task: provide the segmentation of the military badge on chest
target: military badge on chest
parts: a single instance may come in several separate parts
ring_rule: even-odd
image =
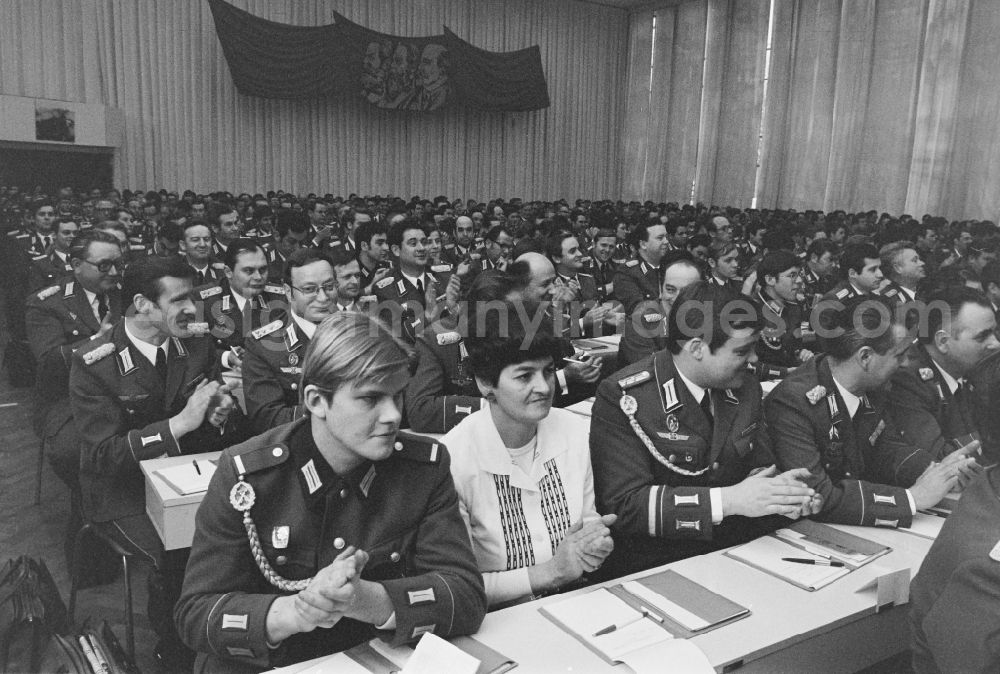
[[[678,432],[680,425],[676,415],[672,414],[668,414],[666,420],[667,433],[657,432],[658,436],[669,441],[685,441],[689,439],[691,435],[679,434]]]

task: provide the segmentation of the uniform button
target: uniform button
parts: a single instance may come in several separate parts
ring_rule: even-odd
[[[344,539],[338,536],[334,541],[334,546],[337,550],[341,550],[346,547],[346,543]]]
[[[851,477],[851,473],[849,472],[845,472],[845,477]]]
[[[394,445],[394,449],[397,451],[401,451],[403,448],[403,444],[404,443],[396,441]]]
[[[685,460],[685,462],[689,462],[689,463],[693,461],[693,456],[690,454],[686,454],[684,458]]]
[[[676,456],[675,454],[671,454],[668,458],[668,461],[672,463],[676,461]]]
[[[719,464],[718,462],[714,462],[712,466],[712,470],[718,470],[719,468]]]
[[[293,382],[291,385],[291,388],[293,391],[298,389],[298,384]]]
[[[396,563],[400,561],[401,557],[399,553],[394,551],[390,555],[390,560],[394,563]]]
[[[277,557],[275,561],[278,566],[286,564],[287,560],[287,556],[281,555]]]
[[[283,453],[283,449],[280,447],[275,447],[272,451],[273,456],[276,458],[281,457]]]
[[[342,499],[346,499],[348,495],[348,490],[345,488],[340,490],[339,494]]]

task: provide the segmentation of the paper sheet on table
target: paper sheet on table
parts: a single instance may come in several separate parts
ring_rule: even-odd
[[[180,495],[186,495],[205,492],[216,469],[216,462],[204,459],[181,463],[156,470],[154,474],[158,476]],[[194,467],[197,462],[197,469]]]
[[[935,540],[939,534],[943,525],[947,518],[931,512],[918,511],[914,516],[910,528],[900,528],[899,531],[909,533],[932,540]]]
[[[689,631],[697,631],[708,627],[710,623],[696,615],[662,595],[650,589],[636,581],[626,581],[621,584],[624,589],[666,614],[670,619],[679,624]]]
[[[673,639],[631,652],[624,656],[621,660],[637,674],[659,674],[665,671],[680,672],[687,674],[714,674],[714,669],[702,651],[690,641],[685,639]]]
[[[849,553],[841,550],[839,551],[811,540],[804,534],[789,528],[783,528],[777,530],[774,535],[780,538],[795,542],[795,544],[820,557],[829,558],[856,564],[862,564],[869,556],[861,553]]]
[[[783,561],[782,557],[800,557],[807,558],[808,554],[772,536],[764,536],[748,543],[728,550],[726,554],[803,587],[817,589],[848,573],[849,568],[802,564]]]
[[[368,669],[346,656],[341,655],[337,656],[331,656],[318,663],[296,673],[298,674],[371,674]]]
[[[603,588],[592,592],[554,603],[545,605],[545,611],[567,629],[572,631],[613,661],[621,661],[623,655],[638,648],[672,639],[671,635],[652,619],[646,618],[631,622],[643,615]],[[607,634],[593,636],[599,631],[613,624],[619,624],[623,627]]]
[[[479,660],[430,632],[423,635],[400,674],[439,674],[444,671],[453,674],[476,674],[480,664]]]

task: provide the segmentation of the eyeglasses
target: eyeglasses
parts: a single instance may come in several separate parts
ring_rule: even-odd
[[[114,260],[105,260],[97,263],[84,259],[82,261],[94,266],[100,273],[108,273],[112,268],[116,269],[121,266],[122,262],[121,258]]]
[[[327,296],[331,296],[336,292],[338,285],[334,282],[328,282],[320,285],[308,285],[300,287],[290,286],[294,289],[297,290],[305,296],[316,296],[321,288]]]

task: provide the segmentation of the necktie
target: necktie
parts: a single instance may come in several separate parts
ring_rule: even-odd
[[[198,285],[201,285],[205,283],[205,273],[200,270],[196,272],[197,276],[197,280]]]
[[[167,362],[165,349],[158,347],[156,355],[155,367],[162,380],[165,382],[167,377]]]
[[[108,306],[107,299],[105,295],[99,295],[97,299],[98,301],[98,316],[99,320],[103,322],[104,319],[108,312]]]
[[[242,312],[242,324],[241,328],[244,335],[250,334],[248,333],[254,329],[252,321],[253,314],[252,309],[252,299],[245,301]]]
[[[714,422],[714,417],[712,413],[710,390],[706,390],[700,403],[700,406],[705,414],[711,426]]]
[[[422,277],[417,279],[416,287],[419,293],[422,295],[424,294],[424,286]]]

